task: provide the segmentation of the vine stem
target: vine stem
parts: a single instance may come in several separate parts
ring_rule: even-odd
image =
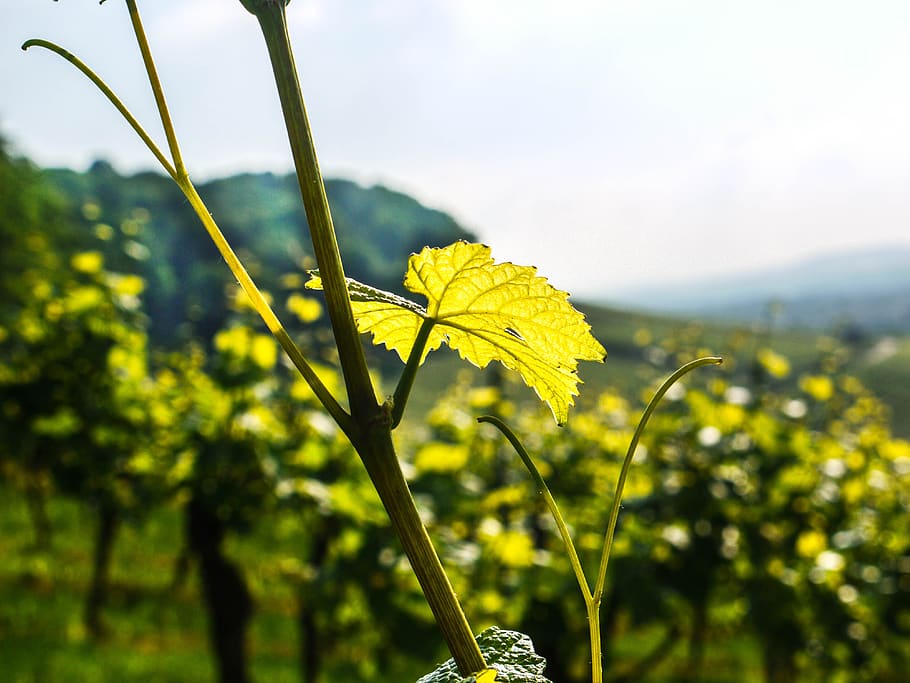
[[[272,66],[324,292],[343,372],[356,433],[351,439],[382,501],[459,671],[465,676],[484,671],[487,667],[474,635],[419,514],[401,469],[391,437],[393,419],[392,410],[377,401],[354,319],[340,254],[288,34],[284,0],[240,0],[257,19],[263,34]],[[401,395],[401,412],[406,400],[406,392]]]
[[[592,596],[586,599],[586,609],[588,622],[591,656],[592,683],[602,683],[603,677],[602,646],[601,639],[600,612],[600,599],[595,600]]]
[[[355,437],[356,429],[351,417],[340,405],[307,361],[301,350],[291,338],[215,222],[193,184],[186,178],[178,184],[234,276],[250,300],[252,305],[321,403],[349,438]]]
[[[253,6],[263,34],[272,66],[310,232],[345,381],[352,415],[367,420],[376,416],[380,409],[375,394],[354,318],[333,223],[288,34],[284,2],[264,1],[243,4],[249,9]]]

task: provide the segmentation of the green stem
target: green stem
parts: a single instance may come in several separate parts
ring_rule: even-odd
[[[570,533],[558,506],[541,474],[521,442],[511,429],[499,418],[490,415],[477,418],[478,422],[491,424],[500,430],[516,451],[532,478],[539,492],[543,497],[554,520],[569,555],[569,559],[584,598],[587,604],[591,599],[592,595],[585,574]]]
[[[140,50],[156,103],[174,164],[177,178],[184,179],[188,177],[187,171],[184,164],[163,90],[144,30],[135,0],[126,0],[133,28]]]
[[[605,583],[607,568],[620,508],[625,481],[641,436],[651,416],[662,398],[673,384],[689,372],[700,366],[721,364],[724,360],[719,357],[703,357],[690,362],[681,367],[672,374],[663,382],[649,402],[636,428],[624,459],[617,483],[604,541],[598,575],[593,594],[594,598],[597,602],[601,600]]]
[[[248,1],[243,4],[254,13],[258,20],[265,39],[275,78],[319,271],[323,282],[328,312],[333,328],[352,413],[356,418],[372,419],[380,409],[377,401],[352,312],[342,264],[327,198],[288,36],[284,2],[264,0],[257,3]]]
[[[385,508],[433,614],[436,622],[462,675],[466,676],[485,670],[486,664],[469,624],[419,514],[395,453],[388,424],[375,423],[357,450]]]
[[[417,371],[421,363],[428,338],[435,323],[433,319],[425,318],[419,329],[404,369],[394,392],[393,399],[391,428],[394,429],[400,424],[411,389],[416,378]]]
[[[81,72],[104,94],[134,130],[170,176],[177,182],[178,174],[174,167],[138,121],[129,110],[111,89],[98,75],[76,56],[63,48],[49,41],[38,39],[31,39],[22,44],[22,49],[26,50],[31,47],[41,47],[47,49],[61,57],[77,68]]]
[[[600,599],[592,599],[586,599],[587,617],[588,621],[591,655],[592,683],[602,683],[603,673],[601,639],[600,612]]]
[[[466,676],[486,669],[485,662],[465,616],[419,515],[401,470],[391,439],[391,415],[377,402],[354,319],[338,246],[287,32],[284,2],[279,0],[240,0],[257,17],[264,36],[276,81],[308,223],[347,389],[351,413],[358,432],[352,440],[386,509],[459,670]]]

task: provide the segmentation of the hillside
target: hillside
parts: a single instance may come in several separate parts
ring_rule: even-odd
[[[620,299],[624,304],[659,312],[691,315],[744,322],[766,320],[772,303],[777,324],[790,327],[801,326],[820,330],[849,327],[870,332],[893,333],[910,332],[910,245],[893,245],[885,247],[825,254],[782,267],[699,281],[629,290]]]
[[[156,342],[168,344],[196,335],[206,338],[221,325],[226,314],[225,292],[233,280],[185,199],[170,179],[156,173],[120,175],[106,162],[97,162],[85,173],[62,169],[47,170],[46,179],[72,207],[73,219],[84,233],[99,235],[109,264],[116,269],[138,271],[149,283],[144,298]],[[315,267],[304,213],[295,175],[244,174],[200,184],[198,189],[220,226],[262,288],[276,296],[301,288],[306,269]],[[426,245],[443,246],[459,239],[471,240],[475,237],[445,213],[425,207],[411,197],[380,186],[365,188],[347,180],[329,179],[326,188],[348,276],[388,290],[400,291],[408,255]]]

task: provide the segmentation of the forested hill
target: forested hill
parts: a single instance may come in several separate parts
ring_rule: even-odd
[[[193,335],[205,338],[222,324],[226,311],[225,289],[233,280],[184,197],[169,178],[153,172],[122,176],[106,162],[98,161],[86,173],[56,168],[45,172],[49,183],[60,191],[86,232],[95,234],[111,268],[136,272],[148,281],[144,299],[155,340],[166,344]],[[273,294],[279,303],[304,282],[304,269],[315,267],[304,213],[295,175],[241,174],[201,184],[197,187],[219,225],[261,287]],[[332,179],[325,183],[348,276],[387,290],[400,291],[408,255],[424,246],[443,246],[459,239],[476,239],[446,213],[426,207],[407,195],[379,186],[367,188],[346,180]]]
[[[629,290],[616,298],[623,304],[639,310],[733,322],[749,322],[766,319],[772,310],[778,327],[808,327],[818,330],[851,329],[855,332],[905,334],[910,331],[910,247],[906,244],[896,244],[832,251],[773,268],[700,280],[695,280]]]

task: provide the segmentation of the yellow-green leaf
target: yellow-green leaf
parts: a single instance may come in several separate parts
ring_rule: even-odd
[[[607,353],[592,335],[583,315],[568,302],[568,294],[553,287],[531,267],[495,262],[487,245],[457,242],[445,248],[426,248],[410,258],[404,282],[406,289],[428,298],[425,308],[398,296],[349,280],[348,285],[358,329],[373,334],[373,341],[397,352],[404,361],[410,356],[419,329],[426,320],[434,324],[420,358],[445,343],[457,351],[462,358],[481,368],[495,360],[518,372],[524,380],[550,407],[558,423],[563,424],[578,392],[578,360],[602,361]],[[310,288],[322,289],[318,274],[306,285]]]

